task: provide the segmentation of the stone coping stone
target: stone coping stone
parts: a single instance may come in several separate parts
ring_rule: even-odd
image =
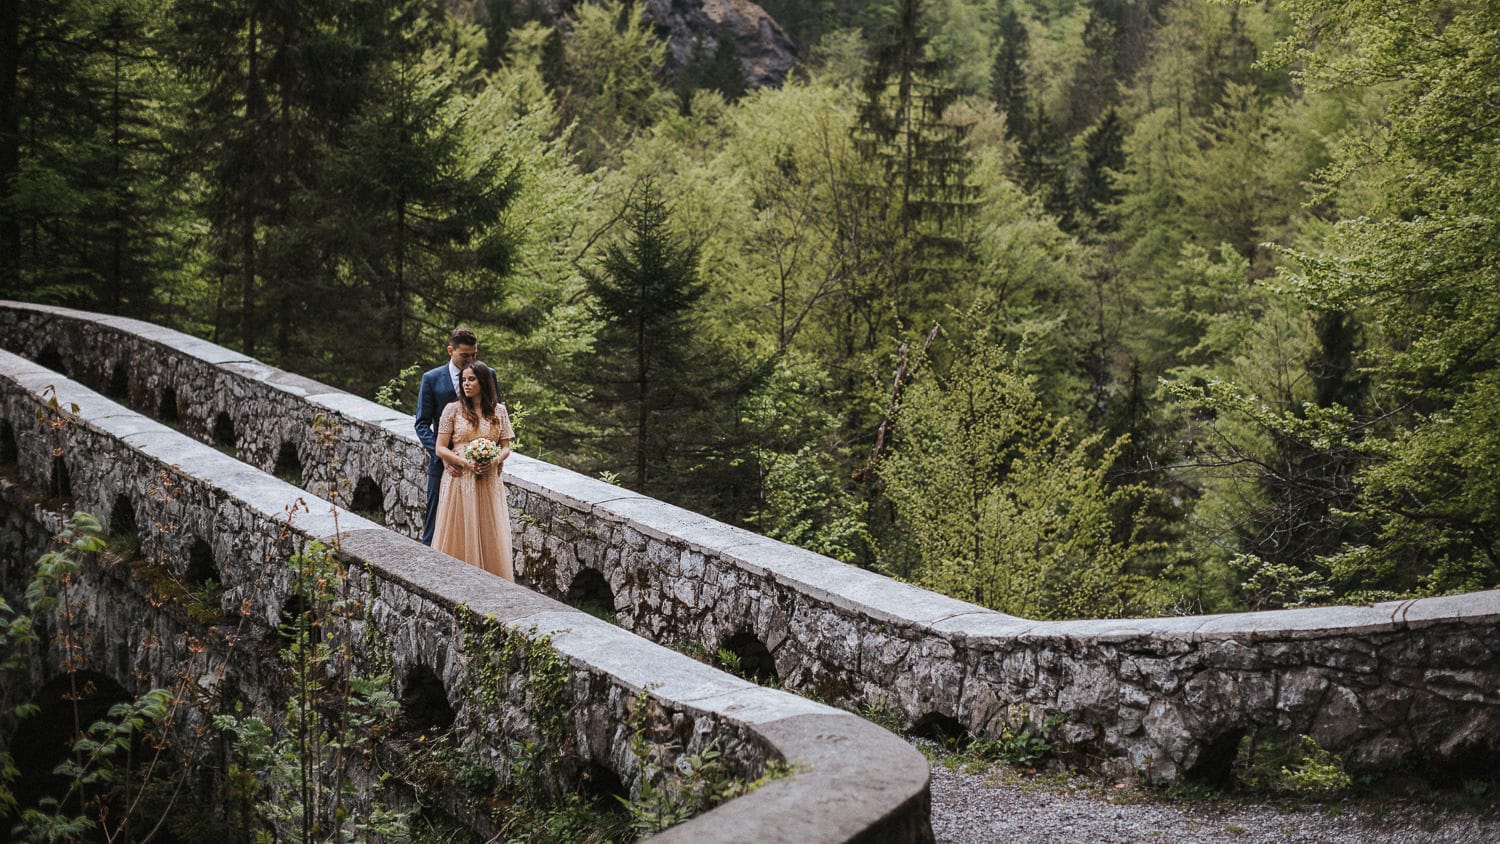
[[[322,536],[321,540],[379,576],[454,612],[464,606],[481,618],[492,616],[499,622],[506,623],[565,606],[552,599],[486,572],[398,533],[368,522],[339,534]]]
[[[0,371],[37,396],[40,403],[45,405],[51,398],[55,398],[62,409],[71,412],[70,405],[79,405],[81,416],[83,410],[87,410],[92,417],[105,418],[134,412],[63,376],[10,352],[0,350],[5,357],[0,359]]]
[[[1018,637],[1046,624],[983,609],[977,609],[957,613],[934,620],[931,624],[932,630],[959,645],[977,645],[989,640],[1003,640]]]
[[[0,300],[0,307],[16,311],[38,313],[65,319],[91,322],[111,328],[198,358],[207,363],[218,365],[234,362],[251,362],[255,360],[244,354],[173,329],[126,317],[80,311],[59,306],[52,306],[9,300]]]
[[[1500,590],[1488,590],[1480,592],[1381,603],[1376,605],[1377,610],[1388,611],[1393,619],[1408,626],[1429,626],[1436,623],[1448,623],[1458,619],[1486,621],[1500,625]]]
[[[1199,627],[1197,633],[1200,637],[1262,635],[1292,638],[1297,636],[1377,632],[1398,629],[1389,612],[1366,606],[1327,606],[1312,608],[1303,608],[1221,615],[1207,620]]]
[[[571,508],[587,513],[592,512],[595,506],[630,499],[645,499],[642,495],[562,467],[516,453],[507,462],[507,482],[525,490],[543,495]]]
[[[645,535],[660,541],[672,543],[679,541],[677,532],[690,525],[710,520],[704,516],[662,501],[635,494],[595,504],[592,511],[595,515],[610,521],[623,522]]]
[[[10,310],[25,311],[34,311],[76,318],[91,318],[96,322],[101,315],[55,306],[25,302],[17,300],[0,300],[0,306]]]
[[[1220,616],[1183,616],[1172,618],[1150,619],[1101,619],[1037,622],[1033,628],[1023,635],[1029,640],[1067,640],[1116,643],[1134,640],[1167,637],[1192,639],[1209,619],[1216,619]]]
[[[733,722],[759,726],[769,722],[799,715],[837,713],[845,717],[855,717],[822,704],[779,690],[746,683],[745,685],[714,696],[685,701],[701,709],[710,709],[716,714]]]
[[[118,317],[92,320],[104,325],[138,337],[146,341],[198,359],[207,364],[218,366],[236,363],[258,362],[250,356],[176,330],[127,318]],[[68,316],[78,318],[76,311]]]
[[[933,627],[940,621],[975,612],[992,612],[981,607],[854,567],[836,563],[840,567],[851,572],[858,572],[858,576],[839,578],[836,569],[830,580],[840,599],[849,603],[848,610],[869,614],[878,619],[900,623],[908,626]]]
[[[928,764],[922,754],[904,742],[890,742],[880,729],[847,713],[798,715],[760,725],[758,732],[793,766],[793,774],[719,806],[704,815],[664,831],[650,840],[664,844],[689,844],[751,840],[749,831],[758,844],[823,844],[829,842],[879,842],[909,838],[914,819],[925,825],[930,816]]]
[[[305,400],[314,406],[351,418],[377,425],[402,414],[350,393],[335,390],[324,385],[321,392],[306,396]]]
[[[854,717],[826,705],[779,690],[768,689],[713,668],[673,650],[628,633],[615,626],[573,608],[560,605],[555,609],[511,621],[514,625],[551,637],[552,646],[561,654],[606,673],[633,690],[649,693],[653,697],[718,715],[744,725],[756,725],[804,714],[836,714]]]
[[[677,652],[628,633],[613,625],[568,607],[561,606],[511,621],[517,626],[551,638],[552,645],[559,653],[609,674],[634,691],[645,691],[668,700],[683,702],[701,701],[719,697],[749,685],[746,681],[716,670],[704,670],[707,666]]]
[[[764,569],[751,565],[734,555],[734,551],[744,551],[758,547],[785,546],[785,544],[745,529],[704,517],[702,521],[683,525],[683,533],[677,538],[691,550],[739,564],[743,568],[747,567],[760,577],[766,574]]]
[[[767,539],[764,543],[748,543],[722,555],[731,560],[745,563],[751,571],[764,572],[777,582],[821,602],[849,613],[864,615],[875,621],[909,627],[930,626],[943,619],[971,612],[984,613],[988,610],[862,569],[804,549]]]
[[[223,364],[222,368],[239,375],[264,384],[275,389],[301,398],[328,393],[332,388],[320,382],[264,364],[258,361],[246,361]]]
[[[777,579],[777,572],[785,565],[779,561],[789,560],[797,555],[792,552],[812,553],[771,538],[760,535],[753,535],[743,542],[722,546],[713,552],[717,557],[757,578]]]
[[[101,430],[106,428],[114,436],[130,444],[149,441],[154,438],[164,438],[170,436],[182,436],[168,425],[145,416],[137,414],[127,416],[122,414],[105,417],[92,417],[88,422],[97,424]]]
[[[383,420],[379,423],[379,427],[390,435],[394,437],[410,441],[411,444],[420,448],[421,444],[415,432],[415,417],[407,414],[401,414]]]

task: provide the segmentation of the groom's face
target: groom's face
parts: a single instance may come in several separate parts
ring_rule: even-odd
[[[449,345],[447,349],[450,355],[450,359],[453,365],[460,370],[476,360],[477,354],[477,344],[461,344],[459,345]]]

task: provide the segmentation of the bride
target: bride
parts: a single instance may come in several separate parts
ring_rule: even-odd
[[[514,436],[506,408],[497,399],[493,370],[484,363],[476,361],[464,367],[460,375],[461,396],[442,411],[436,441],[436,452],[447,468],[441,483],[432,547],[513,582],[511,531],[505,491],[501,476],[504,461],[511,454],[510,443]],[[486,449],[495,456],[484,461]],[[480,439],[491,442],[473,446]]]

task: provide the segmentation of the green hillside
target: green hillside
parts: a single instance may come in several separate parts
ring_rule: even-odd
[[[1211,2],[1207,0],[773,1],[763,4],[798,45],[800,68],[778,89],[748,90],[727,38],[673,68],[642,3],[478,4],[470,24],[419,0],[70,0],[14,0],[0,17],[0,296],[126,314],[186,329],[289,369],[410,407],[417,368],[438,364],[451,326],[473,325],[518,425],[519,449],[847,561],[1012,613],[1036,617],[1167,614],[1345,602],[1500,587],[1500,117],[1500,5],[1472,0]]]

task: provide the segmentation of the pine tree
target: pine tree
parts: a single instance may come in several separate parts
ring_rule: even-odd
[[[1029,35],[1014,8],[1008,5],[997,32],[1001,42],[995,58],[991,91],[993,101],[1006,116],[1006,136],[1019,141],[1029,138],[1031,110],[1029,87],[1024,66],[1029,57]]]
[[[308,220],[308,234],[323,256],[318,273],[304,289],[305,309],[296,321],[301,338],[296,354],[322,371],[339,370],[342,382],[366,390],[411,360],[426,320],[440,324],[505,322],[505,278],[510,270],[516,236],[501,219],[519,189],[515,165],[480,136],[489,127],[476,125],[455,81],[465,69],[448,67],[413,34],[421,31],[421,4],[407,3],[394,9],[382,31],[372,34],[382,60],[370,68],[364,101],[336,136],[316,147],[322,160],[320,189],[297,194],[298,218]],[[352,312],[345,324],[334,328],[315,318],[318,312],[337,306]]]
[[[597,362],[593,400],[603,433],[602,451],[605,465],[629,467],[628,479],[635,490],[667,493],[675,443],[685,436],[684,418],[702,406],[702,395],[685,364],[692,348],[692,326],[688,316],[707,288],[699,278],[698,249],[672,231],[669,210],[654,183],[645,182],[628,201],[624,214],[625,237],[605,247],[597,269],[587,274],[588,288],[596,303],[594,312],[601,325],[596,341]]]
[[[1097,124],[1084,131],[1079,139],[1081,163],[1070,190],[1070,205],[1076,221],[1096,232],[1112,231],[1116,223],[1108,214],[1122,193],[1117,184],[1117,175],[1125,169],[1124,138],[1125,126],[1116,109],[1108,108]]]
[[[749,86],[737,45],[728,31],[720,32],[712,55],[704,72],[703,79],[705,86],[721,93],[729,103],[736,101],[745,94]]]
[[[166,243],[174,203],[165,173],[164,116],[173,95],[154,68],[160,12],[153,4],[124,2],[55,4],[20,2],[6,5],[0,25],[9,44],[0,93],[0,217],[0,289],[12,295],[138,316],[153,315],[155,291],[169,271]]]
[[[684,115],[689,114],[694,91],[706,89],[719,92],[727,102],[738,101],[745,93],[749,86],[735,41],[729,32],[725,31],[720,33],[711,51],[706,51],[703,40],[695,42],[693,51],[686,64],[678,72],[675,87],[679,103],[679,111]]]
[[[485,44],[481,54],[481,65],[486,70],[494,70],[504,61],[509,47],[510,33],[530,22],[537,22],[550,25],[553,21],[553,16],[542,0],[483,0],[480,22],[485,36]]]
[[[269,325],[278,354],[290,353],[292,325],[308,279],[315,277],[321,251],[295,212],[298,189],[321,184],[319,145],[342,130],[365,95],[363,87],[372,56],[358,26],[385,19],[375,0],[344,0],[315,4],[289,4],[266,0],[182,0],[176,7],[177,38],[176,61],[196,95],[184,141],[207,184],[200,211],[209,223],[212,260],[209,270],[219,281],[218,301],[210,318],[218,342],[236,342],[248,354],[257,354]]]
[[[862,186],[867,199],[868,226],[888,233],[866,241],[882,251],[883,281],[877,286],[890,288],[889,297],[875,308],[890,308],[900,319],[911,320],[943,300],[962,262],[971,255],[972,244],[965,223],[977,190],[968,182],[972,164],[965,143],[967,127],[944,120],[957,92],[942,85],[942,63],[928,56],[923,0],[899,0],[871,52],[870,64],[862,83],[859,123],[854,134],[854,146],[864,159],[878,166],[884,183]],[[867,350],[881,332],[879,317],[871,316]]]
[[[658,40],[644,18],[645,3],[626,4],[618,0],[585,3],[575,8],[574,26],[564,45],[565,80],[561,86],[562,123],[576,123],[571,140],[585,169],[592,170],[616,161],[629,139],[667,114],[672,105],[668,94],[659,87],[656,75],[666,56],[666,42]]]

